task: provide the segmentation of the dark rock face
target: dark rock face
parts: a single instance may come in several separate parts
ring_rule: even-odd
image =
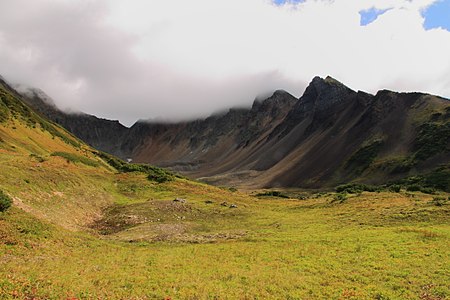
[[[450,145],[446,148],[439,144],[429,158],[421,161],[414,160],[415,152],[428,153],[423,149],[416,149],[418,137],[423,124],[433,123],[425,128],[442,128],[450,123],[450,100],[419,93],[398,93],[383,90],[374,95],[352,90],[331,77],[324,78],[315,77],[299,99],[284,91],[277,91],[270,97],[262,101],[256,100],[250,109],[231,109],[225,113],[194,121],[168,124],[139,121],[130,128],[126,128],[116,121],[111,121],[84,114],[66,114],[44,99],[40,93],[25,97],[29,104],[44,115],[61,125],[95,148],[125,158],[131,158],[136,162],[145,162],[169,168],[215,184],[257,187],[325,187],[356,180],[370,183],[377,183],[426,171],[443,164],[450,164]],[[395,173],[394,169],[403,171]]]
[[[39,113],[54,122],[60,125],[91,146],[95,148],[124,158],[129,156],[129,150],[122,146],[122,141],[128,129],[117,121],[113,121],[99,118],[83,113],[67,113],[57,108],[53,101],[43,92],[38,89],[28,89],[21,92],[24,101]]]
[[[329,117],[329,110],[335,111],[338,106],[343,103],[352,101],[357,93],[336,80],[330,77],[323,79],[319,77],[315,77],[306,89],[304,93],[293,108],[289,113],[283,123],[274,130],[271,134],[271,138],[276,137],[281,138],[285,136],[300,122],[312,116],[317,123],[323,121]]]

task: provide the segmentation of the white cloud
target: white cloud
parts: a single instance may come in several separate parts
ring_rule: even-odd
[[[302,3],[277,6],[268,0],[136,0],[132,1],[52,0],[16,0],[0,3],[0,73],[11,80],[27,83],[45,89],[60,106],[75,108],[104,117],[117,118],[128,124],[139,118],[157,117],[179,119],[207,115],[214,111],[237,105],[249,105],[256,95],[283,88],[299,96],[314,75],[333,76],[354,88],[374,92],[381,88],[408,91],[423,91],[450,97],[450,59],[450,32],[440,29],[424,30],[421,11],[436,0],[308,0]],[[373,8],[389,10],[368,26],[360,26],[360,10]]]

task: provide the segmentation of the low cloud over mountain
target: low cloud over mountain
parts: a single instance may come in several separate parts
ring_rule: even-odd
[[[431,0],[335,1],[291,1],[281,4],[266,0],[120,1],[62,1],[40,0],[32,1],[18,0],[0,3],[0,73],[13,82],[19,82],[42,88],[54,99],[58,106],[79,110],[120,121],[130,126],[136,119],[159,118],[177,120],[199,117],[232,106],[250,106],[253,97],[278,89],[284,89],[296,96],[300,96],[312,76],[330,74],[357,88],[373,93],[382,88],[404,91],[423,91],[450,97],[450,32],[444,29],[424,29],[423,11],[436,1]],[[362,25],[360,12],[372,9],[385,12],[368,24]]]

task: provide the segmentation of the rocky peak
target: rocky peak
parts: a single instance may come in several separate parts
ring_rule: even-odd
[[[275,109],[279,109],[283,110],[286,108],[290,108],[296,103],[298,99],[294,97],[294,96],[283,90],[276,90],[271,96],[263,100],[256,99],[252,105],[251,112],[255,112],[268,111]]]
[[[308,111],[321,111],[329,108],[347,98],[351,95],[357,93],[337,80],[329,76],[324,79],[320,77],[316,76],[309,85],[306,89],[304,95],[300,99],[299,103],[302,107]]]
[[[272,132],[269,138],[275,137],[282,138],[300,122],[306,118],[311,116],[317,120],[323,120],[333,113],[333,108],[339,104],[356,98],[357,93],[346,86],[337,80],[329,76],[324,79],[316,75],[306,89],[304,93],[295,104],[288,114],[285,121]]]
[[[304,93],[296,104],[292,112],[292,113],[296,115],[294,118],[301,118],[306,114],[324,111],[347,99],[352,95],[356,95],[357,93],[335,79],[329,76],[324,79],[316,75],[306,89]]]

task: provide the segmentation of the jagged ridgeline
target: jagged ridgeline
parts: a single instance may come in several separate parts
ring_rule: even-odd
[[[448,262],[443,257],[448,253],[450,194],[435,189],[447,189],[450,176],[448,166],[448,101],[424,94],[401,94],[385,91],[372,95],[352,91],[333,79],[315,78],[300,99],[281,91],[247,109],[237,109],[202,120],[177,124],[152,124],[140,122],[128,129],[117,123],[82,114],[70,115],[60,111],[45,97],[42,102],[47,108],[33,110],[22,102],[22,96],[4,82],[0,87],[0,298],[11,299],[362,299],[443,299],[450,294],[446,273]],[[159,167],[125,161],[112,155],[93,148],[77,138],[90,137],[122,157],[141,162],[153,161],[216,183],[227,182],[232,186],[280,186],[275,189],[237,189],[233,187],[217,187],[180,177]],[[47,112],[61,123],[91,131],[77,137],[45,118]],[[335,192],[282,188],[286,186],[335,186]],[[115,127],[124,129],[124,136],[119,132],[114,133]],[[391,181],[388,186],[375,185]]]
[[[256,101],[250,109],[230,109],[227,113],[189,122],[165,123],[138,122],[128,129],[115,121],[104,120],[85,114],[72,115],[64,113],[39,98],[39,93],[29,93],[25,100],[48,117],[57,122],[94,147],[122,158],[131,158],[136,162],[143,162],[169,168],[214,184],[237,186],[244,185],[252,187],[293,187],[316,188],[336,186],[343,183],[356,182],[377,185],[416,177],[423,181],[434,174],[448,174],[450,158],[450,100],[422,93],[399,93],[383,90],[373,95],[360,91],[356,92],[331,77],[323,78],[315,77],[299,99],[284,91],[277,91],[270,97],[262,101]],[[435,186],[448,189],[448,184],[441,182]]]

